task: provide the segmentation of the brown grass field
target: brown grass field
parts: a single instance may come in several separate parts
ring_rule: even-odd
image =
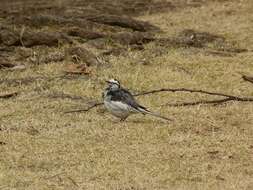
[[[242,75],[253,76],[253,0],[213,1],[209,0],[189,1],[184,0],[158,1],[138,0],[140,9],[132,11],[126,7],[132,5],[133,1],[95,1],[99,4],[80,3],[76,5],[70,1],[41,1],[38,5],[33,1],[4,1],[0,10],[0,25],[9,26],[16,29],[39,31],[64,31],[68,26],[55,25],[35,26],[20,21],[24,13],[31,17],[38,11],[45,11],[39,7],[53,6],[42,13],[51,14],[53,9],[59,15],[66,13],[76,13],[87,7],[96,9],[106,13],[121,15],[119,8],[125,14],[139,21],[146,21],[161,29],[152,33],[155,39],[175,38],[184,30],[189,29],[219,36],[227,40],[222,44],[211,41],[200,47],[178,46],[169,41],[162,42],[154,41],[137,46],[117,44],[108,39],[102,49],[92,44],[93,40],[83,41],[73,37],[74,44],[62,43],[56,46],[22,46],[1,44],[1,33],[0,37],[0,59],[11,63],[24,65],[24,69],[0,68],[0,95],[17,92],[17,95],[9,98],[0,98],[0,190],[18,189],[33,190],[51,189],[56,190],[70,189],[141,190],[167,189],[174,190],[221,190],[253,190],[253,102],[230,101],[219,105],[171,106],[165,104],[171,104],[204,100],[215,100],[222,97],[205,95],[200,93],[164,92],[137,97],[139,103],[174,120],[169,123],[150,116],[133,115],[124,122],[120,122],[105,111],[102,105],[86,112],[64,114],[65,111],[86,108],[89,101],[101,101],[101,94],[106,86],[105,80],[113,77],[121,81],[122,85],[134,93],[163,88],[177,88],[200,89],[208,91],[224,93],[241,97],[253,97],[253,83],[242,80]],[[88,67],[88,75],[65,74],[64,69],[73,62],[72,57],[66,53],[66,49],[76,45],[84,47],[97,56],[111,48],[123,49],[121,53],[101,56],[100,64]],[[59,52],[64,54],[63,60],[47,63],[38,62],[39,58],[47,57],[51,52]],[[133,30],[119,27],[112,28],[102,25],[94,30],[105,33],[131,31]],[[148,8],[140,8],[148,3],[154,3]],[[248,51],[238,51],[245,48]],[[160,6],[155,5],[160,2]]]

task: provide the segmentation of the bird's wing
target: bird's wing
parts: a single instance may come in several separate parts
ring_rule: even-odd
[[[112,96],[111,100],[114,101],[120,101],[129,105],[137,110],[139,110],[139,108],[145,109],[146,111],[146,108],[138,104],[133,96],[128,90],[121,88],[121,89],[114,91],[112,91]]]
[[[168,121],[172,121],[172,120],[157,113],[149,111],[148,109],[138,104],[133,96],[130,92],[125,89],[121,89],[115,92],[119,93],[115,97],[115,101],[120,101],[129,105],[135,109],[137,111],[145,115],[146,114],[147,114],[164,119]],[[116,99],[116,97],[120,97],[122,99]]]

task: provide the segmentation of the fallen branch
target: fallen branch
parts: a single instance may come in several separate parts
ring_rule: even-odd
[[[216,96],[220,96],[230,98],[234,100],[241,101],[252,101],[253,99],[253,98],[241,97],[230,95],[222,93],[212,92],[202,90],[198,90],[182,88],[178,88],[174,89],[170,88],[161,88],[163,89],[154,90],[140,93],[133,95],[136,96],[146,95],[153,94],[163,92],[182,92],[199,93],[206,94]]]
[[[135,96],[148,95],[163,92],[185,92],[196,93],[200,93],[209,95],[214,96],[220,96],[225,97],[225,98],[217,100],[204,100],[193,102],[187,102],[171,104],[165,104],[162,106],[171,106],[175,107],[186,106],[192,106],[202,104],[213,104],[215,105],[220,104],[231,101],[239,101],[244,102],[249,101],[253,101],[253,98],[249,97],[240,97],[222,93],[212,92],[202,90],[198,90],[182,88],[179,88],[175,89],[161,89],[144,92],[136,94],[135,95]]]
[[[159,31],[159,28],[147,22],[141,21],[136,20],[130,17],[113,15],[102,14],[100,15],[92,16],[85,18],[89,21],[102,24],[114,26],[118,26],[120,27],[132,29],[135,31],[145,32],[154,30]]]
[[[232,100],[231,98],[223,98],[225,99],[213,100],[204,100],[193,102],[185,102],[181,103],[167,104],[161,105],[164,106],[178,107],[185,106],[191,106],[203,104],[212,104],[216,105],[224,103],[229,101],[233,101]]]
[[[82,112],[86,112],[98,106],[103,105],[103,102],[95,102],[95,103],[87,108],[75,110],[72,110],[64,112],[66,114],[67,113]]]
[[[14,64],[7,62],[0,62],[0,69],[5,68],[11,68],[15,66]]]
[[[174,89],[170,88],[164,88],[160,89],[154,90],[134,94],[134,96],[140,96],[153,94],[163,92],[183,92],[198,93],[205,94],[213,96],[219,96],[224,97],[226,98],[215,100],[204,100],[193,102],[187,102],[171,104],[165,104],[161,106],[172,106],[176,107],[183,106],[192,106],[202,104],[212,104],[216,105],[231,101],[249,102],[253,102],[253,98],[249,97],[240,97],[232,95],[222,93],[205,91],[203,90],[198,90],[182,88],[178,88]],[[87,108],[77,110],[73,110],[64,112],[65,113],[84,112],[86,112],[98,106],[103,105],[103,102],[94,102],[92,105]]]
[[[245,80],[245,81],[253,83],[253,77],[248,76],[244,75],[242,75],[243,80]]]
[[[10,98],[14,96],[18,95],[18,92],[12,92],[14,93],[0,94],[0,98],[1,98],[5,99]]]
[[[76,186],[78,187],[79,186],[76,181],[75,181],[70,177],[68,176],[67,178]]]

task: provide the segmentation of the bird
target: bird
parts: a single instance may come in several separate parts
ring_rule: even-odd
[[[127,90],[121,87],[120,82],[115,79],[111,79],[106,81],[108,83],[108,87],[106,88],[102,94],[105,107],[111,114],[121,119],[120,120],[120,121],[124,121],[132,114],[140,113],[144,115],[151,115],[168,121],[172,121],[172,120],[166,117],[162,116],[157,113],[152,112],[147,109],[147,108],[143,106],[138,103],[137,102],[132,94]]]

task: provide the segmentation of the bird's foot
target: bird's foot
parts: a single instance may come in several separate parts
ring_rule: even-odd
[[[121,122],[125,121],[127,119],[125,118],[121,118],[120,121]]]

